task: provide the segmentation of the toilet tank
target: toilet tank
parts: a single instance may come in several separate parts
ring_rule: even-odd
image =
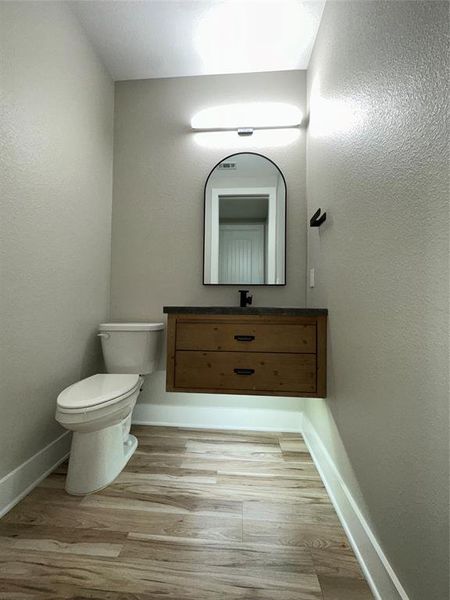
[[[162,345],[162,340],[164,327],[164,323],[101,323],[98,335],[101,339],[102,349],[107,373],[125,373],[145,375],[153,372],[156,368]]]

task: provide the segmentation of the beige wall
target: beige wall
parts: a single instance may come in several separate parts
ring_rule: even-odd
[[[113,83],[98,61],[65,3],[41,3],[1,2],[0,7],[1,90],[3,97],[0,143],[3,162],[0,181],[1,199],[1,318],[0,477],[15,468],[63,432],[54,420],[56,396],[65,386],[93,372],[97,367],[99,347],[95,336],[96,324],[109,316],[110,238],[112,169]]]
[[[305,306],[306,231],[305,164],[305,131],[301,130],[298,140],[285,147],[248,147],[248,141],[233,135],[233,143],[216,148],[206,148],[198,144],[189,126],[192,116],[203,108],[234,102],[271,101],[293,103],[305,111],[306,75],[305,71],[193,77],[120,82],[116,84],[111,308],[113,319],[161,320],[163,305],[238,305],[238,286],[202,286],[203,238],[203,188],[210,170],[225,156],[244,150],[260,152],[276,162],[286,177],[288,193],[287,284],[283,287],[251,287],[256,305]],[[139,403],[189,403],[196,400],[191,395],[166,394],[163,374],[157,374],[151,385],[147,383]],[[250,397],[242,398],[242,404],[257,409]],[[217,397],[211,406],[230,402],[227,398]],[[200,404],[205,399],[196,395]]]
[[[326,6],[308,75],[310,122],[308,137],[307,181],[309,213],[322,206],[330,215],[326,225],[309,233],[309,267],[316,268],[316,287],[308,292],[308,306],[328,306],[330,313],[329,352],[330,394],[327,401],[308,401],[306,411],[373,527],[382,546],[411,600],[442,600],[448,597],[448,405],[449,401],[448,304],[449,225],[446,42],[448,4],[441,2],[329,2]]]
[[[203,287],[202,281],[203,239],[203,187],[208,174],[218,161],[228,155],[242,150],[247,141],[235,135],[233,145],[210,149],[198,145],[189,127],[192,116],[201,109],[231,102],[260,101],[276,101],[292,103],[305,110],[305,71],[177,78],[122,82],[116,83],[112,272],[112,316],[116,319],[161,319],[163,305],[238,304],[238,287]],[[253,289],[255,305],[305,305],[304,282],[306,261],[305,136],[303,129],[297,142],[285,147],[246,148],[264,154],[277,163],[286,177],[288,189],[288,214],[287,287]]]

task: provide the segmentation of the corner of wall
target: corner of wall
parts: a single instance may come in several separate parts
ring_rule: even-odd
[[[353,495],[343,473],[333,459],[316,429],[305,411],[302,415],[302,432],[304,439],[334,507],[376,600],[409,600],[407,595],[387,557],[384,553],[359,504]],[[310,401],[318,402],[314,398]]]

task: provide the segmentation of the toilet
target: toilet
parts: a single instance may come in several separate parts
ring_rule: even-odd
[[[64,427],[73,432],[69,464],[65,489],[71,495],[85,495],[99,490],[110,484],[120,473],[136,449],[138,440],[130,433],[132,411],[143,385],[144,377],[155,370],[162,340],[163,323],[104,323],[99,326],[98,335],[101,339],[102,349],[107,373],[94,375],[73,384],[62,391],[58,396],[55,419]]]

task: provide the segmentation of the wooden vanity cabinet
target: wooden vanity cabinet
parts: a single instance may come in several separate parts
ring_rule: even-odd
[[[218,314],[195,314],[169,313],[167,333],[167,391],[182,392],[249,394],[289,396],[326,397],[326,334],[327,316],[323,314],[315,316]]]

